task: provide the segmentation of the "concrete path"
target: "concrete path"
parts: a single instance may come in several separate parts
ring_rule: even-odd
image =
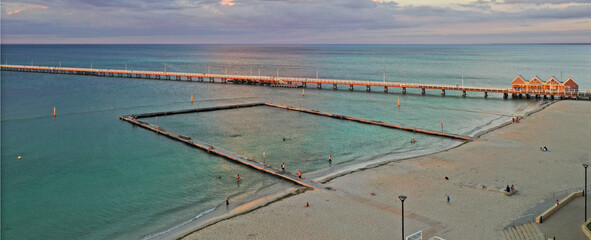
[[[584,222],[584,197],[579,197],[574,199],[548,218],[542,224],[538,224],[538,226],[543,233],[545,233],[547,238],[550,239],[556,238],[556,240],[587,240],[586,236],[582,233],[581,227]],[[591,218],[591,214],[588,213],[588,218]],[[587,208],[591,207],[589,204]]]

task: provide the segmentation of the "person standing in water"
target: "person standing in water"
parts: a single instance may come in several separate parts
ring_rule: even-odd
[[[329,155],[329,160],[327,161],[332,162],[332,157],[333,156]]]
[[[302,173],[300,169],[298,172],[298,179],[301,180]]]
[[[285,164],[284,162],[281,166],[283,172],[285,172]]]
[[[236,180],[238,183],[240,180],[240,176],[238,173]]]

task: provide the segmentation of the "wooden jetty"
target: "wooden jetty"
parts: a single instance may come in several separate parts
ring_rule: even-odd
[[[372,87],[383,88],[383,92],[388,92],[389,88],[400,88],[402,95],[406,93],[407,89],[421,89],[421,94],[426,94],[426,90],[435,90],[440,91],[443,97],[447,91],[462,91],[462,96],[466,96],[467,92],[476,92],[483,93],[484,97],[487,97],[489,93],[499,93],[503,94],[503,98],[508,98],[509,94],[514,98],[521,96],[534,96],[554,99],[556,97],[574,99],[587,99],[591,100],[591,90],[584,91],[580,90],[572,91],[502,88],[479,87],[469,86],[410,83],[375,81],[345,80],[333,79],[307,78],[283,77],[245,75],[214,74],[171,72],[147,71],[127,70],[61,67],[43,66],[7,65],[0,65],[2,71],[8,71],[33,72],[42,73],[69,74],[133,78],[173,80],[179,81],[216,82],[227,83],[261,85],[280,87],[305,87],[309,84],[314,84],[319,90],[324,85],[332,86],[332,90],[337,90],[340,86],[348,87],[349,90],[353,91],[355,87],[365,88],[368,92],[372,91]]]

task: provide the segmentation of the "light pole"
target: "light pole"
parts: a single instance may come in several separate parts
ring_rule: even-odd
[[[583,193],[585,197],[585,223],[587,220],[587,169],[589,165],[585,163],[586,164],[583,164],[584,169],[585,167],[585,188],[583,192]]]
[[[400,195],[399,198],[401,200],[402,204],[402,240],[404,240],[404,235],[405,237],[404,232],[404,201],[406,200],[407,196],[404,195]]]

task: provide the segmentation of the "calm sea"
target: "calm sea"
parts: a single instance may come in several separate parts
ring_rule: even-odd
[[[227,195],[239,202],[256,199],[259,190],[283,181],[120,121],[118,116],[128,114],[263,101],[331,112],[436,130],[441,130],[442,120],[445,131],[471,135],[507,120],[512,115],[535,109],[540,103],[535,100],[505,100],[493,93],[486,100],[481,94],[471,93],[464,99],[460,93],[449,92],[443,98],[438,91],[429,91],[422,97],[419,90],[410,90],[403,96],[398,88],[385,95],[380,88],[369,94],[363,89],[351,92],[344,88],[337,91],[308,88],[303,98],[300,89],[284,89],[228,84],[194,83],[121,78],[1,72],[1,233],[3,239],[141,239],[170,230],[219,206]],[[563,80],[572,75],[583,89],[591,89],[591,46],[505,45],[500,46],[400,45],[251,45],[243,46],[221,45],[1,45],[1,63],[120,69],[242,74],[304,77],[327,78],[384,81],[409,82],[443,84],[463,84],[473,86],[507,87],[519,73],[528,78],[538,75],[544,80],[554,76]],[[148,120],[170,129],[259,160],[265,151],[267,163],[277,166],[285,162],[289,171],[319,172],[341,168],[385,156],[404,157],[445,149],[459,143],[452,140],[264,107],[162,117]],[[239,186],[234,180],[238,173],[243,178]],[[52,117],[53,107],[57,107],[57,118]],[[333,159],[332,167],[327,164],[329,154]],[[402,107],[394,105],[399,97]],[[192,94],[196,102],[189,103]],[[414,137],[418,143],[409,144]]]

